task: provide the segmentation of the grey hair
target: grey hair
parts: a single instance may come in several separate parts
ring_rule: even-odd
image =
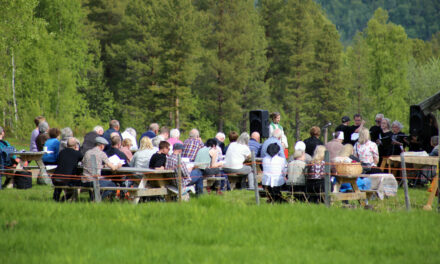
[[[189,137],[192,138],[197,138],[199,136],[199,132],[198,130],[194,128],[195,129],[192,129],[189,133]]]
[[[238,144],[247,145],[248,145],[250,137],[248,133],[246,132],[244,132],[238,137],[237,142]]]
[[[103,127],[98,125],[99,126],[96,126],[93,128],[93,132],[94,131],[98,133],[98,131],[101,131],[99,130],[104,131]]]
[[[387,123],[388,129],[391,129],[390,119],[389,118],[385,118],[385,117],[381,120],[385,120]]]
[[[152,139],[152,143],[153,147],[159,147],[159,145],[162,140],[162,138],[157,136]]]
[[[394,125],[398,126],[400,130],[403,129],[403,126],[399,121],[395,120],[392,124],[391,126],[395,126]]]
[[[170,133],[170,137],[173,138],[179,138],[180,136],[180,131],[178,129],[174,128],[175,129],[171,129]]]
[[[38,128],[40,133],[42,133],[46,132],[49,128],[49,126],[47,122],[46,121],[42,121],[44,122],[39,123]]]
[[[126,128],[124,132],[127,132],[128,133],[135,138],[136,138],[136,130],[134,128],[130,127]]]
[[[61,132],[61,139],[65,139],[71,137],[73,137],[73,132],[70,127],[66,127],[62,129]]]
[[[380,113],[378,113],[375,118],[377,118],[375,119],[379,118],[383,119],[384,117],[384,115]]]
[[[272,136],[278,138],[279,140],[282,136],[282,131],[280,129],[276,129],[272,132]]]
[[[149,130],[158,130],[159,129],[159,125],[156,123],[151,123],[149,126]]]
[[[215,137],[218,138],[220,137],[221,138],[225,139],[226,137],[224,133],[222,132],[218,132]]]

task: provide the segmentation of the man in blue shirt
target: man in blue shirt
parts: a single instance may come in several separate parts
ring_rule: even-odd
[[[251,137],[248,144],[251,151],[252,151],[255,153],[255,157],[260,157],[261,153],[260,154],[262,145],[258,142],[260,141],[260,136],[259,132],[256,131],[251,134]]]
[[[267,149],[270,144],[275,143],[279,145],[280,149],[277,155],[281,157],[285,158],[284,150],[281,144],[282,131],[279,129],[275,129],[273,132],[271,137],[266,140],[263,144],[261,148],[261,158],[263,158],[267,156]]]
[[[156,123],[151,123],[149,127],[149,130],[143,133],[140,138],[139,141],[139,146],[140,144],[140,140],[144,137],[146,136],[152,139],[157,136],[157,135],[159,131],[159,125]]]

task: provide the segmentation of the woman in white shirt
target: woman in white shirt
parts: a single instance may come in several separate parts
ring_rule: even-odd
[[[277,154],[281,148],[275,143],[268,145],[267,151],[268,155],[263,159],[263,175],[262,184],[265,189],[269,195],[268,202],[283,202],[281,194],[281,186],[285,184],[286,164],[286,159],[279,156]]]
[[[223,171],[228,175],[229,179],[233,177],[243,177],[241,184],[241,188],[245,188],[246,184],[246,177],[242,176],[247,176],[249,188],[252,189],[254,188],[254,183],[252,170],[250,166],[244,165],[244,161],[252,154],[248,146],[249,138],[249,133],[243,132],[236,141],[229,144],[225,157],[225,162]]]

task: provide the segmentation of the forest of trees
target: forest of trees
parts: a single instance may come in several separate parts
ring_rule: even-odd
[[[0,0],[0,88],[4,91],[0,99],[0,123],[17,137],[28,137],[33,127],[33,118],[38,115],[46,116],[51,126],[70,126],[78,133],[83,133],[97,124],[106,125],[111,118],[119,119],[123,128],[130,126],[142,133],[150,121],[187,131],[193,127],[200,128],[203,137],[213,136],[217,131],[248,130],[248,111],[258,109],[281,112],[283,125],[290,141],[304,139],[312,125],[320,126],[328,122],[339,123],[341,116],[362,113],[370,126],[376,113],[381,112],[393,120],[401,120],[407,132],[409,107],[440,90],[440,19],[438,15],[439,5],[436,1],[401,1],[221,0]],[[427,11],[420,9],[421,2],[432,7]]]

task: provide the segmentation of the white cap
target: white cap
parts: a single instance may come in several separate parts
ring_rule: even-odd
[[[305,151],[306,147],[305,143],[303,141],[299,141],[297,142],[296,142],[295,146],[295,150],[300,150]]]

